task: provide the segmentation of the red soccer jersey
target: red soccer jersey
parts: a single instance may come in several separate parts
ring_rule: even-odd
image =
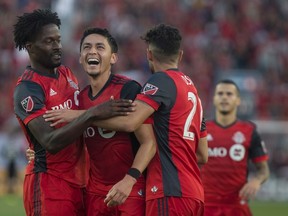
[[[201,167],[201,172],[205,193],[205,204],[222,203],[239,203],[239,191],[247,181],[248,169],[248,160],[250,159],[254,162],[266,161],[268,157],[265,149],[264,144],[256,130],[256,126],[251,122],[238,120],[230,126],[224,127],[220,126],[214,121],[206,121],[208,136],[207,135],[209,150],[209,156],[208,163]]]
[[[90,192],[105,196],[112,186],[122,179],[131,167],[139,145],[133,133],[129,133],[112,131],[97,127],[92,126],[87,128],[85,135],[85,142],[89,154],[90,162],[89,182],[87,187],[87,191]],[[112,96],[116,99],[122,98],[134,100],[136,96],[140,91],[141,87],[138,83],[123,76],[119,75],[111,75],[109,79],[101,91],[97,95],[93,97],[91,91],[91,87],[87,86],[79,95],[80,109],[87,109],[106,101]],[[133,187],[130,196],[139,196],[144,194],[145,184],[143,176],[142,176]]]
[[[202,106],[196,89],[190,78],[176,69],[172,69],[164,72],[157,72],[149,79],[142,89],[141,94],[137,96],[137,99],[146,103],[155,109],[154,115],[154,129],[158,147],[157,153],[148,166],[146,189],[146,200],[169,196],[183,197],[197,199],[203,202],[204,198],[203,186],[201,182],[199,169],[197,164],[196,151],[200,137],[202,137],[200,130],[202,118]]]
[[[14,93],[14,107],[16,115],[29,143],[29,147],[35,151],[35,159],[33,163],[28,164],[26,171],[27,174],[41,172],[45,172],[63,179],[78,186],[84,186],[84,172],[85,161],[83,143],[78,140],[61,151],[54,155],[47,152],[38,142],[30,131],[27,125],[31,120],[44,114],[46,110],[67,108],[68,109],[78,109],[76,102],[76,98],[79,92],[78,83],[76,78],[70,70],[70,69],[64,66],[59,66],[55,74],[45,75],[40,72],[28,67],[23,74],[18,80]]]

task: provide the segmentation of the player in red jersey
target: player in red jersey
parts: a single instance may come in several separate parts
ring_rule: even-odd
[[[153,125],[157,143],[157,153],[148,166],[146,185],[146,215],[168,215],[203,215],[204,207],[204,193],[197,161],[205,163],[207,161],[208,155],[205,129],[201,134],[202,114],[202,109],[201,102],[196,89],[191,79],[182,72],[178,70],[178,64],[180,61],[183,53],[180,48],[182,38],[177,28],[162,24],[150,30],[146,34],[143,38],[148,43],[147,56],[151,70],[154,74],[147,82],[142,89],[141,94],[138,95],[135,101],[137,109],[125,117],[117,117],[102,121],[94,122],[100,127],[128,132],[135,131],[149,116],[153,115],[154,121]],[[107,196],[106,202],[114,201],[118,202],[119,196],[114,194],[118,192],[111,190]],[[137,176],[140,172],[136,170],[132,175]]]
[[[201,172],[205,194],[205,216],[248,216],[252,215],[248,206],[248,201],[255,196],[262,184],[269,177],[269,169],[267,163],[268,158],[264,143],[257,132],[255,124],[249,121],[244,121],[237,119],[237,108],[240,104],[240,93],[236,84],[231,80],[221,80],[216,86],[214,96],[214,103],[216,110],[216,118],[212,121],[207,121],[207,125],[209,154],[209,162],[201,168]],[[254,176],[247,180],[248,172],[248,162],[250,158],[255,165],[257,170]]]
[[[35,151],[35,160],[27,166],[26,174],[24,184],[24,205],[27,215],[84,215],[82,192],[85,185],[85,180],[83,171],[85,170],[85,157],[83,145],[79,138],[85,129],[96,119],[109,117],[115,115],[126,115],[132,108],[125,106],[131,103],[124,100],[110,101],[99,106],[90,109],[75,121],[65,126],[59,125],[57,129],[50,127],[50,124],[46,122],[42,116],[47,109],[77,109],[77,102],[76,97],[79,92],[78,83],[70,69],[61,65],[61,37],[59,29],[61,22],[56,13],[53,13],[49,10],[36,10],[31,13],[25,13],[17,18],[18,20],[14,27],[14,40],[16,44],[16,48],[22,49],[26,49],[29,55],[31,66],[27,67],[23,74],[18,80],[14,94],[14,107],[16,115],[29,143],[29,147]]]
[[[152,124],[142,124],[134,133],[118,132],[94,126],[88,127],[85,132],[85,142],[89,154],[90,162],[89,180],[86,190],[86,207],[87,215],[131,215],[140,216],[145,214],[145,180],[143,175],[140,175],[146,168],[156,151],[156,147]],[[84,110],[103,102],[109,100],[112,95],[114,99],[121,98],[130,99],[134,100],[137,95],[141,90],[141,86],[135,81],[123,76],[111,73],[111,66],[116,63],[117,59],[118,46],[115,40],[106,29],[96,28],[90,28],[85,31],[80,42],[80,62],[84,70],[89,75],[90,85],[83,89],[79,95],[79,106],[80,110]],[[61,121],[69,121],[78,116],[82,111],[63,110],[60,113],[63,118],[56,120],[50,114],[45,115],[47,121],[55,120],[52,126],[56,125]],[[103,203],[109,191],[114,193],[115,200],[105,203]],[[65,119],[65,114],[69,119]],[[133,175],[136,171],[137,176]]]
[[[131,215],[140,216],[145,214],[145,180],[143,174],[136,179],[126,174],[130,168],[139,170],[142,173],[146,168],[156,151],[155,140],[153,133],[153,129],[151,124],[143,124],[133,133],[118,132],[104,129],[96,126],[87,128],[85,135],[85,142],[89,154],[90,162],[89,181],[87,187],[86,201],[87,215]],[[109,99],[112,95],[115,99],[122,98],[134,100],[137,95],[141,90],[141,86],[135,81],[123,76],[111,73],[111,66],[116,63],[117,59],[118,46],[115,40],[106,29],[97,28],[93,28],[85,31],[81,40],[80,47],[80,62],[89,77],[90,83],[79,95],[80,109],[87,109]],[[104,201],[109,190],[117,192],[115,196],[122,196],[115,204],[109,203],[112,207],[108,208]]]

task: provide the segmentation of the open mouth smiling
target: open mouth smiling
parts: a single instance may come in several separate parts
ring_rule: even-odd
[[[92,59],[88,59],[88,61],[87,61],[89,65],[99,65],[99,60],[95,58],[90,58]]]

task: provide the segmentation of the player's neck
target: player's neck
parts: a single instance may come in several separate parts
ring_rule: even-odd
[[[224,127],[230,125],[236,121],[237,120],[237,116],[233,113],[230,113],[225,115],[220,113],[216,113],[216,122],[219,124]]]
[[[42,73],[43,74],[55,74],[57,70],[57,67],[53,68],[48,68],[44,67],[40,64],[33,62],[31,62],[31,68],[33,68],[33,69],[38,71]]]
[[[164,71],[168,69],[174,68],[178,68],[178,65],[174,63],[167,63],[163,62],[165,63],[159,63],[159,62],[155,64],[154,65],[155,72],[160,71]]]
[[[92,95],[95,96],[98,94],[105,85],[109,79],[109,78],[111,74],[111,72],[109,73],[101,74],[98,76],[93,77],[89,76],[91,88],[92,90]]]

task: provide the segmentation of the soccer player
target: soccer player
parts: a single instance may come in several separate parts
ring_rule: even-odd
[[[96,119],[109,117],[115,115],[125,115],[134,108],[128,107],[131,102],[124,100],[111,100],[99,106],[91,108],[76,120],[64,126],[60,125],[55,130],[42,116],[47,109],[77,109],[77,96],[79,92],[78,83],[76,78],[67,66],[61,65],[61,43],[60,26],[61,22],[58,17],[57,13],[53,13],[49,10],[36,10],[31,13],[25,13],[21,16],[19,16],[17,22],[14,26],[14,39],[16,46],[19,50],[26,49],[30,59],[31,66],[28,66],[22,75],[18,80],[14,93],[14,108],[16,115],[29,143],[29,147],[35,151],[35,160],[27,166],[26,174],[24,182],[24,205],[27,215],[84,215],[83,200],[83,188],[85,185],[85,153],[83,145],[79,138],[87,127]]]
[[[240,104],[240,94],[238,86],[231,80],[221,80],[216,86],[214,96],[214,105],[216,109],[216,113],[215,120],[207,121],[207,135],[209,151],[209,162],[201,168],[201,172],[205,194],[205,215],[208,216],[248,216],[252,215],[248,206],[248,201],[254,197],[260,188],[262,183],[269,177],[269,169],[267,163],[268,158],[264,143],[257,132],[255,124],[249,121],[244,121],[237,118],[237,109]],[[257,170],[254,176],[247,180],[248,172],[248,162],[250,158],[255,165]]]
[[[90,162],[89,181],[86,190],[86,201],[87,215],[133,215],[138,216],[145,215],[145,180],[142,174],[150,161],[155,154],[156,150],[156,142],[151,124],[142,124],[134,133],[118,132],[95,126],[87,128],[85,135],[85,142],[89,154]],[[112,95],[115,99],[121,98],[134,100],[137,95],[141,90],[141,86],[135,81],[123,76],[111,73],[111,66],[117,62],[117,57],[118,47],[116,41],[106,29],[94,28],[85,30],[80,43],[80,62],[88,76],[91,84],[82,90],[79,96],[80,109],[87,109],[109,99]],[[103,202],[109,190],[115,192],[115,196],[116,203],[110,202],[108,206]],[[135,170],[140,171],[141,175],[135,176],[133,174]]]
[[[154,121],[153,125],[157,143],[157,150],[156,154],[148,166],[147,172],[146,189],[146,215],[168,215],[168,211],[170,216],[179,215],[203,215],[204,207],[204,193],[197,162],[206,163],[208,156],[206,137],[206,130],[200,131],[202,120],[202,109],[201,102],[196,89],[191,79],[177,68],[183,53],[181,49],[181,36],[178,29],[168,25],[160,24],[149,30],[142,38],[148,43],[147,56],[151,70],[154,74],[145,84],[135,100],[136,110],[128,115],[95,122],[98,126],[104,128],[129,132],[135,131],[149,116],[153,115]],[[105,202],[118,201],[117,191],[111,190],[108,194]],[[135,169],[132,174],[137,178],[142,171]]]
[[[155,154],[156,150],[156,143],[151,123],[141,125],[134,133],[118,132],[94,126],[89,126],[85,132],[85,142],[89,155],[90,172],[88,184],[86,190],[86,207],[87,215],[133,215],[138,216],[145,215],[145,180],[142,174],[150,161]],[[80,44],[80,63],[88,76],[91,84],[84,88],[79,95],[79,109],[84,110],[103,102],[109,100],[112,95],[115,99],[122,98],[134,100],[137,95],[141,90],[141,86],[135,81],[123,76],[111,73],[111,66],[117,62],[117,57],[118,47],[116,41],[106,29],[96,28],[89,28],[83,34]],[[57,113],[61,113],[62,119],[58,119],[51,124],[53,126],[58,124],[59,122],[68,121],[78,116],[82,111],[63,110]],[[103,203],[109,191],[114,193],[114,201]],[[47,114],[47,122],[56,119]],[[70,119],[65,119],[65,115]]]

